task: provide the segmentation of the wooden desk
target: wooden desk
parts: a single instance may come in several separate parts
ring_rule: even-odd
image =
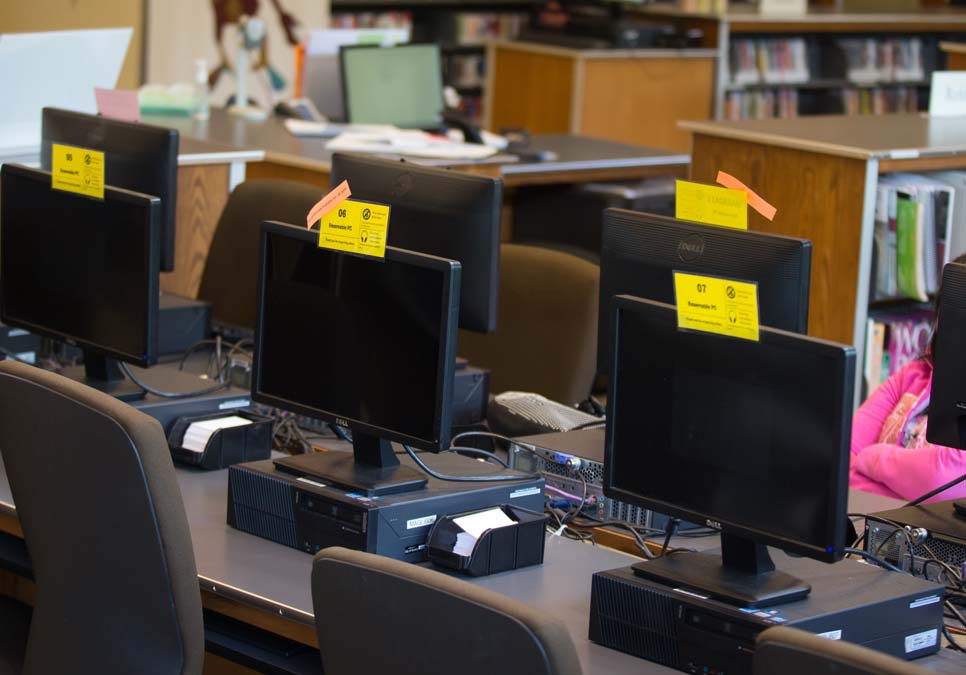
[[[489,44],[487,50],[487,77],[484,124],[487,128],[524,127],[535,133],[560,133],[581,134],[603,139],[658,147],[681,152],[687,152],[689,138],[675,126],[679,119],[711,118],[713,111],[713,95],[716,51],[709,49],[575,49],[500,39]]]
[[[876,187],[880,174],[897,171],[923,171],[966,167],[966,118],[933,118],[919,114],[874,116],[817,116],[794,119],[732,122],[682,122],[681,127],[693,133],[692,179],[712,183],[719,169],[740,178],[778,208],[773,223],[750,211],[749,229],[812,239],[813,244],[809,320],[810,335],[854,345],[858,354],[863,355],[869,303]],[[861,381],[861,368],[857,368],[857,383]]]
[[[231,190],[246,178],[246,163],[261,161],[264,155],[260,150],[241,149],[220,143],[187,137],[181,137],[178,160],[175,249],[174,272],[160,274],[160,287],[162,291],[189,297],[196,297],[206,257],[199,255],[199,251],[208,249],[217,223]]]
[[[939,43],[941,49],[946,55],[947,59],[946,70],[966,70],[966,43],[960,42],[950,42],[944,41]]]

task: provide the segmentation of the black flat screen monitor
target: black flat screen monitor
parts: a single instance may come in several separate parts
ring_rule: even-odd
[[[682,552],[637,565],[638,574],[664,580],[744,606],[764,606],[802,597],[808,592],[808,586],[773,569],[765,544],[828,562],[842,558],[846,544],[846,509],[855,364],[854,348],[764,327],[758,342],[678,329],[674,306],[618,295],[613,304],[614,354],[609,375],[604,488],[606,496],[722,531],[722,557]]]
[[[102,151],[105,155],[105,184],[158,197],[161,201],[161,253],[160,270],[166,272],[174,270],[175,244],[175,219],[177,192],[177,161],[179,149],[179,132],[173,129],[111,119],[100,116],[53,108],[44,108],[42,115],[42,134],[41,165],[44,170],[51,170],[51,147],[54,143]]]
[[[159,198],[105,186],[103,202],[51,188],[51,173],[6,163],[0,169],[0,321],[83,348],[87,383],[124,399],[140,397],[144,393],[122,377],[117,360],[148,367],[157,361],[157,329],[161,204]]]
[[[500,231],[503,190],[502,180],[441,169],[421,167],[399,161],[341,154],[335,154],[332,160],[331,183],[333,187],[348,179],[353,198],[391,205],[388,233],[388,245],[459,261],[462,266],[460,327],[479,332],[490,332],[496,329],[499,273]]]
[[[606,373],[609,362],[610,299],[616,295],[626,294],[667,303],[674,303],[673,270],[744,280],[758,283],[760,324],[803,334],[807,332],[811,257],[811,241],[782,236],[703,225],[656,215],[617,209],[607,209],[604,213],[602,230],[600,295],[598,337],[598,372]]]
[[[350,123],[395,125],[401,128],[434,129],[441,126],[444,107],[441,55],[439,46],[434,44],[406,44],[389,47],[374,45],[347,45],[340,48],[340,60],[346,116]]]
[[[318,233],[291,225],[264,222],[261,233],[253,400],[348,427],[352,431],[354,453],[344,462],[340,453],[320,453],[319,462],[332,461],[319,469],[318,478],[373,495],[403,491],[426,483],[421,474],[399,465],[389,441],[395,441],[425,450],[440,451],[448,447],[451,425],[451,409],[460,273],[458,262],[388,247],[384,261],[341,254],[317,247]]]
[[[953,263],[944,266],[934,340],[932,388],[928,414],[927,439],[930,443],[961,449],[966,448],[966,265]]]

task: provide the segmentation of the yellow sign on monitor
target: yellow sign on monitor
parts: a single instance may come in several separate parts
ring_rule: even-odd
[[[318,247],[348,253],[384,259],[385,253],[390,207],[385,205],[347,199],[321,217]]]
[[[677,180],[676,185],[676,217],[680,219],[736,229],[747,230],[748,216],[748,195],[746,191]]]
[[[674,272],[674,282],[677,310],[678,328],[707,332],[755,341],[759,341],[759,316],[757,284],[744,281]]]
[[[105,161],[103,152],[57,144],[52,144],[51,183],[51,188],[75,193],[98,199],[104,199],[104,185]]]

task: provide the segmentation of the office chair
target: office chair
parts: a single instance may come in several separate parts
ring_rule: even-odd
[[[534,392],[565,404],[576,403],[588,397],[595,376],[599,277],[599,266],[571,254],[546,248],[514,244],[502,244],[497,329],[493,334],[480,334],[464,331],[459,333],[458,354],[474,365],[491,369],[490,392],[497,393],[510,390]]]
[[[757,639],[753,663],[753,675],[928,675],[929,671],[910,662],[854,644],[838,640],[829,640],[801,630],[787,627],[773,627],[761,633]]]
[[[294,181],[259,179],[242,182],[232,192],[220,217],[212,240],[199,288],[198,298],[212,303],[213,321],[248,331],[254,330],[256,315],[257,258],[260,226],[264,220],[275,220],[298,225],[304,224],[307,214],[328,189]]]
[[[512,599],[434,570],[372,554],[335,547],[322,550],[315,557],[312,573],[312,596],[323,669],[326,675],[355,675],[359,673],[418,673],[422,675],[579,675],[581,670],[576,650],[566,627],[556,619]]]
[[[24,675],[91,673],[105,675],[137,673],[195,675],[201,673],[204,653],[204,632],[199,588],[188,524],[165,435],[157,421],[110,396],[53,373],[12,361],[0,362],[0,449],[33,567],[37,591],[23,665]]]

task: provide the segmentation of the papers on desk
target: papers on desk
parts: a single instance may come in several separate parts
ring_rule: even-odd
[[[181,445],[183,449],[200,454],[204,452],[211,437],[218,431],[222,429],[252,424],[251,420],[235,415],[227,417],[200,421],[190,424],[185,433]]]
[[[423,158],[456,159],[476,160],[490,157],[498,152],[495,148],[484,145],[455,142],[420,131],[398,130],[391,133],[367,133],[345,132],[328,143],[327,149],[333,152],[349,152],[383,154],[395,154]]]
[[[500,508],[494,508],[486,511],[479,512],[453,519],[454,523],[462,529],[463,533],[457,533],[457,541],[453,553],[467,557],[471,556],[476,543],[485,531],[514,525],[516,523]]]
[[[306,137],[333,138],[347,132],[356,132],[384,134],[393,134],[400,130],[390,125],[355,125],[326,122],[319,122],[290,118],[284,121],[286,129],[295,136]]]

